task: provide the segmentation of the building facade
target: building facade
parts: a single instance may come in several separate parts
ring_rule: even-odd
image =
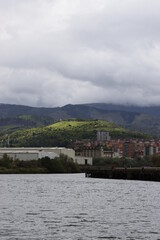
[[[2,158],[4,154],[6,154],[14,160],[17,159],[26,161],[29,160],[37,160],[44,157],[48,157],[52,159],[56,158],[54,157],[59,157],[61,153],[62,154],[67,155],[68,157],[73,159],[74,162],[75,160],[75,152],[73,149],[61,148],[37,148],[25,148],[21,147],[23,148],[0,148],[0,158]]]
[[[94,158],[90,157],[76,156],[75,159],[75,163],[76,163],[80,165],[93,165],[93,159]]]
[[[110,141],[111,139],[110,134],[109,136],[109,132],[105,131],[97,131],[97,141],[99,142]]]

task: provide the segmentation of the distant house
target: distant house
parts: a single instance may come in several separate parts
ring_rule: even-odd
[[[144,156],[149,156],[156,155],[158,152],[158,147],[155,145],[150,144],[146,144],[144,147]]]
[[[128,158],[134,158],[134,144],[130,141],[126,141],[125,143],[124,141],[123,148],[123,157]]]
[[[99,157],[103,157],[103,148],[99,146],[100,147],[83,147],[81,151],[81,156],[88,157],[94,157],[92,158]]]
[[[91,157],[77,156],[75,156],[75,163],[79,164],[80,165],[93,165],[93,158]]]

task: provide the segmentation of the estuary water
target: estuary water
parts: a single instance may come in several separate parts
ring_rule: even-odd
[[[97,179],[85,178],[85,174],[69,174],[41,175],[0,175],[0,240],[19,240],[23,239],[50,240],[71,240],[122,239],[135,240],[146,239],[156,240],[160,239],[160,183],[154,182],[131,181],[123,180]]]

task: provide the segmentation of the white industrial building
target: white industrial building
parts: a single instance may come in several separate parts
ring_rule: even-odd
[[[75,156],[75,151],[72,149],[70,149],[62,147],[58,148],[58,147],[47,148],[43,147],[27,147],[15,148],[11,148],[7,147],[9,148],[0,148],[0,158],[2,158],[4,154],[6,154],[11,158],[14,160],[18,159],[24,161],[37,160],[45,157],[49,157],[50,159],[54,159],[55,157],[59,157],[61,153],[62,154],[65,155],[74,160],[72,161],[74,162],[81,165],[92,165],[92,157]]]
[[[25,148],[21,147],[23,148],[0,148],[0,158],[2,158],[4,154],[6,154],[14,160],[17,159],[26,161],[29,160],[37,160],[44,157],[48,157],[52,159],[53,159],[60,156],[60,154],[62,154],[66,155],[71,158],[75,161],[75,152],[73,149],[61,148],[41,148]]]
[[[24,161],[36,160],[40,159],[44,157],[48,157],[52,159],[55,159],[53,158],[58,157],[58,155],[54,153],[48,153],[44,151],[28,150],[22,150],[24,151],[18,150],[2,150],[4,151],[0,151],[0,158],[2,158],[4,154],[8,154],[6,155],[14,160],[18,159]]]

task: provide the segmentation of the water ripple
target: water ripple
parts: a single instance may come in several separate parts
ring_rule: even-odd
[[[53,239],[60,240],[88,240],[105,239],[138,240],[144,239],[147,240],[156,240],[160,239],[160,232],[159,228],[160,216],[160,203],[159,198],[160,190],[159,183],[150,182],[98,179],[89,179],[84,177],[84,174],[62,175],[0,175],[0,187],[1,191],[0,212],[0,240],[49,240]]]

